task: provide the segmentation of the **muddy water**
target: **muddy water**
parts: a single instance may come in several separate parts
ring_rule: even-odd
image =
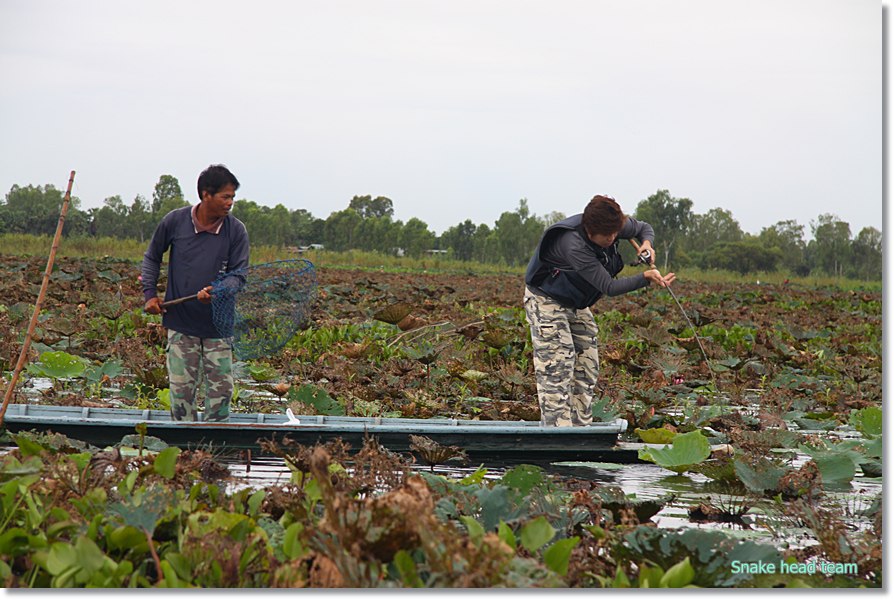
[[[651,519],[658,527],[670,529],[695,528],[721,530],[736,537],[768,542],[782,548],[804,547],[817,543],[809,530],[797,527],[790,518],[786,518],[772,499],[755,500],[741,495],[726,493],[708,478],[698,474],[679,475],[655,465],[645,464],[622,465],[607,463],[580,463],[552,464],[544,470],[560,480],[573,478],[621,488],[628,497],[645,500],[661,498],[671,493],[676,497]],[[843,508],[850,525],[856,529],[869,528],[870,522],[857,513],[869,507],[882,488],[880,478],[868,478],[857,476],[848,488],[840,491],[826,491],[823,497],[823,506]],[[284,485],[290,481],[290,472],[281,459],[262,457],[253,459],[249,466],[243,459],[225,459],[235,479],[231,491],[245,487],[258,488],[273,485]],[[751,507],[740,523],[693,522],[689,517],[689,510],[703,502],[709,502],[718,507],[735,510],[740,510],[744,502],[748,502]],[[454,479],[460,479],[474,472],[475,468],[450,467],[438,466],[432,472]],[[486,479],[498,480],[507,469],[485,466],[488,470]],[[417,469],[429,471],[428,466]],[[796,461],[807,460],[799,456]]]

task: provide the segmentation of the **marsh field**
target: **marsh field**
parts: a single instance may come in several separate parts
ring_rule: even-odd
[[[279,475],[246,485],[244,460],[210,448],[165,448],[137,435],[112,448],[92,448],[54,434],[6,434],[0,485],[0,575],[6,587],[685,587],[878,587],[882,586],[882,296],[879,288],[726,277],[694,282],[683,272],[673,288],[692,325],[666,291],[649,289],[598,301],[595,312],[599,328],[600,382],[593,413],[598,420],[627,419],[624,443],[642,444],[636,464],[592,463],[508,467],[462,463],[462,452],[434,462],[425,452],[401,455],[385,451],[371,439],[359,449],[335,441],[313,447],[269,443],[265,453],[277,461]],[[238,364],[232,411],[401,417],[539,421],[529,334],[522,307],[523,279],[521,273],[339,266],[322,255],[317,259],[318,295],[305,325],[277,355]],[[158,318],[144,314],[134,259],[58,257],[15,401],[60,405],[167,408],[163,329]],[[17,359],[46,266],[46,257],[0,255],[0,359],[6,383]]]

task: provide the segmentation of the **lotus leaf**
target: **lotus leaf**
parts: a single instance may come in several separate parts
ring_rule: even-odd
[[[517,539],[511,527],[501,520],[498,526],[498,537],[511,548],[515,551],[517,548]]]
[[[763,493],[766,491],[776,491],[779,485],[780,480],[788,470],[765,458],[761,457],[751,464],[740,459],[735,459],[733,463],[736,474],[745,486],[751,491],[757,493]]]
[[[851,425],[866,437],[874,437],[882,435],[882,410],[877,407],[867,407],[852,413],[850,420]]]
[[[470,369],[463,372],[460,377],[465,380],[477,382],[485,379],[488,375],[484,372],[472,369]]]
[[[520,533],[520,540],[522,544],[528,551],[532,553],[550,541],[555,536],[556,531],[549,523],[545,517],[540,516],[522,527]]]
[[[882,454],[883,445],[881,436],[874,439],[866,441],[863,444],[866,456],[873,458],[881,458]]]
[[[543,556],[544,562],[548,568],[562,576],[567,574],[571,553],[580,541],[580,537],[573,537],[559,540],[554,543],[544,551]]]
[[[78,377],[84,373],[88,364],[86,360],[62,351],[49,351],[41,354],[38,362],[28,365],[28,371],[34,375],[40,377],[49,377],[53,379]]]
[[[260,382],[264,382],[272,380],[280,376],[275,368],[268,364],[264,363],[251,363],[248,367],[249,374],[253,380]]]
[[[838,426],[838,421],[834,419],[818,420],[806,418],[797,418],[793,420],[801,430],[817,430],[826,431],[834,429]]]
[[[501,481],[505,485],[523,495],[527,495],[533,488],[541,486],[545,481],[542,469],[538,467],[530,465],[519,465],[506,472],[503,476]]]
[[[647,429],[635,428],[635,432],[643,442],[653,444],[670,444],[677,433],[666,428],[655,428]]]
[[[137,434],[130,434],[122,437],[121,441],[114,446],[121,449],[123,455],[133,455],[137,454],[137,449],[142,444],[143,449],[150,452],[161,452],[170,446],[159,438],[152,436],[141,436]],[[124,452],[128,448],[133,449],[131,452]]]
[[[883,477],[883,472],[882,463],[879,461],[866,461],[860,463],[860,467],[865,477]]]
[[[666,571],[660,580],[660,587],[665,588],[682,588],[690,584],[693,580],[695,576],[695,572],[688,556],[684,560],[676,564]]]
[[[289,393],[289,399],[297,401],[312,406],[316,409],[319,414],[326,415],[341,416],[345,415],[345,407],[336,400],[330,397],[327,392],[311,384],[305,384],[298,387],[292,387]]]
[[[737,477],[733,462],[728,456],[721,459],[711,459],[693,467],[692,470],[702,474],[714,481],[731,482],[736,481]]]
[[[621,548],[622,553],[635,562],[650,561],[669,571],[676,565],[688,558],[695,573],[691,583],[703,587],[725,587],[740,584],[752,578],[751,574],[730,568],[734,561],[745,562],[761,562],[777,564],[783,557],[773,546],[738,540],[722,532],[697,529],[691,529],[675,532],[649,526],[641,526],[624,536],[624,544]]]
[[[824,485],[830,485],[835,486],[847,483],[852,480],[856,473],[857,464],[864,459],[857,451],[835,447],[829,450],[817,450],[803,446],[798,449],[809,455],[817,465]]]
[[[594,422],[614,422],[620,415],[620,414],[613,405],[612,401],[609,397],[605,397],[593,402],[591,410]]]
[[[681,474],[686,471],[693,465],[700,463],[709,457],[711,452],[708,440],[699,430],[683,434],[677,434],[674,438],[671,446],[665,446],[661,448],[641,448],[638,454],[640,459],[648,461]]]

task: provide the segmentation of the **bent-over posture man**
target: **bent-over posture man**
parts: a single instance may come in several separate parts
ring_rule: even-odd
[[[602,295],[615,296],[654,284],[666,286],[674,282],[675,274],[662,275],[654,266],[654,231],[650,225],[626,216],[613,198],[595,195],[583,212],[550,226],[544,233],[527,268],[524,305],[532,336],[534,363],[542,426],[582,426],[592,423],[592,403],[599,370],[597,343],[598,329],[590,308]],[[650,250],[652,268],[634,276],[614,279],[624,266],[618,249],[619,239],[640,239],[642,251]]]

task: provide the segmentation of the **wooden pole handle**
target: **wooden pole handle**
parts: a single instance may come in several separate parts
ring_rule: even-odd
[[[193,300],[197,298],[198,294],[192,294],[194,295],[187,296],[161,303],[161,307],[164,308],[171,306],[177,305],[187,301]]]

